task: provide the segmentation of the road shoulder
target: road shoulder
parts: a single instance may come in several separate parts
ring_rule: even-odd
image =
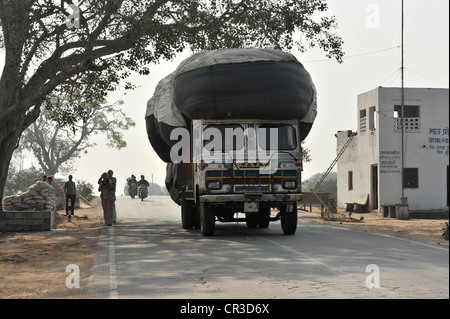
[[[343,211],[339,211],[339,214],[333,215],[333,220],[322,219],[320,213],[320,208],[313,208],[312,212],[301,211],[299,214],[300,219],[329,224],[338,227],[346,228],[366,232],[402,238],[431,245],[435,245],[449,248],[449,241],[442,236],[444,232],[445,223],[449,220],[441,219],[417,219],[401,220],[394,218],[387,218],[380,216],[378,212],[362,213],[353,213],[349,219],[349,214]],[[364,220],[360,221],[362,216]]]

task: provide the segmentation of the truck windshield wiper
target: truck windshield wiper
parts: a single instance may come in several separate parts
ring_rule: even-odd
[[[291,153],[287,151],[278,150],[279,153],[285,153],[291,155],[289,156],[293,156],[291,157],[296,161],[298,161],[298,159]]]
[[[241,169],[237,166],[236,161],[230,154],[231,150],[230,149],[227,153],[226,151],[227,154],[230,158],[233,164],[237,169],[239,172],[240,170]]]

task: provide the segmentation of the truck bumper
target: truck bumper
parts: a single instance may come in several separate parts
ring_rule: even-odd
[[[215,203],[243,202],[285,202],[302,201],[302,193],[266,194],[250,193],[248,194],[216,194],[200,195],[200,202]]]

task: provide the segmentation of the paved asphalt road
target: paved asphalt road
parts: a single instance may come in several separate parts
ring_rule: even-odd
[[[447,248],[431,246],[402,239],[351,230],[328,225],[300,220],[296,234],[290,237],[282,234],[280,222],[271,222],[268,229],[248,229],[244,223],[216,223],[216,234],[212,237],[203,237],[198,230],[185,230],[181,228],[180,208],[167,197],[149,197],[144,201],[119,196],[117,203],[118,223],[112,227],[104,227],[99,247],[100,252],[90,286],[97,298],[208,299],[248,299],[364,298],[449,298],[449,252]]]

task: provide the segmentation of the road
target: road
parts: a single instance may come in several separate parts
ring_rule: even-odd
[[[96,298],[209,299],[248,299],[367,298],[449,298],[449,253],[447,248],[431,246],[407,240],[346,229],[321,223],[300,220],[296,234],[290,237],[282,234],[280,222],[271,222],[268,229],[248,229],[244,223],[217,223],[214,237],[203,237],[198,230],[185,230],[181,228],[180,209],[169,197],[155,196],[142,201],[120,196],[116,202],[118,218],[118,224],[103,229],[99,247],[100,251],[90,286]]]

